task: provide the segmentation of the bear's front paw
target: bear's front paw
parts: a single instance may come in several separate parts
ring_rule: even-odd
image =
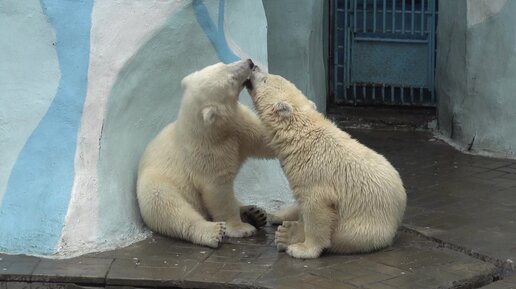
[[[244,206],[240,208],[242,222],[244,222],[250,224],[255,227],[258,228],[262,227],[266,225],[267,221],[266,211],[263,209],[259,207],[252,205],[247,205],[249,206]]]
[[[275,243],[277,247],[278,251],[285,251],[290,244],[294,244],[299,243],[304,241],[304,231],[303,224],[297,221],[284,221],[283,224],[278,227],[275,234]]]
[[[275,242],[277,249],[277,250],[281,252],[286,250],[290,243],[290,236],[289,231],[286,227],[282,226],[279,226],[276,231],[275,234]]]
[[[305,259],[309,259],[318,258],[320,255],[322,250],[321,249],[316,247],[308,246],[304,243],[296,243],[298,244],[289,245],[287,249],[287,254],[295,258]]]
[[[245,223],[227,223],[226,234],[229,237],[246,237],[254,235],[256,233],[257,229],[253,226],[249,224]]]

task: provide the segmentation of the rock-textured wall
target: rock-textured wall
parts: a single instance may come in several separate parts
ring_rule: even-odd
[[[514,27],[516,27],[516,1],[504,0],[459,0],[457,1],[439,1],[439,13],[437,55],[437,70],[436,74],[438,102],[439,126],[442,136],[461,149],[477,153],[503,157],[516,158],[516,35]]]
[[[0,0],[0,117],[0,251],[55,257],[68,257],[122,246],[146,237],[149,233],[141,223],[135,196],[136,169],[139,158],[147,143],[168,123],[174,120],[177,114],[182,94],[180,82],[184,76],[207,65],[250,57],[263,67],[267,67],[267,22],[262,1],[177,1],[173,0],[147,1],[78,0],[74,1],[46,0]],[[291,200],[287,183],[276,161],[250,161],[243,167],[235,186],[242,201],[255,203],[270,209]],[[240,99],[250,106],[249,95],[243,93]]]

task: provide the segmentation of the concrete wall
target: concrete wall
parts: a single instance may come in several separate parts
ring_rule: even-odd
[[[456,1],[439,1],[440,7],[438,28],[437,63],[437,91],[439,99],[439,128],[444,137],[460,148],[478,153],[504,157],[516,158],[516,80],[516,19],[516,1],[498,0],[458,0]]]
[[[322,112],[326,112],[326,80],[324,35],[327,28],[325,15],[326,1],[314,0],[263,0],[268,23],[268,39],[269,69],[271,73],[278,74],[288,79],[317,104],[318,110]]]
[[[65,257],[122,246],[146,237],[150,232],[143,227],[138,211],[135,195],[136,167],[145,145],[168,123],[175,119],[182,94],[179,81],[190,72],[219,61],[230,62],[240,58],[250,57],[263,67],[267,67],[267,24],[262,2],[258,0],[248,1],[142,1],[136,0],[118,1],[0,0],[0,137],[0,252]],[[241,200],[271,209],[291,200],[287,182],[276,161],[250,161],[243,167],[235,186]],[[243,92],[241,98],[244,103],[251,104],[249,96]]]

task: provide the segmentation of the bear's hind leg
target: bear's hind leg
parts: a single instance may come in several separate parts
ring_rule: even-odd
[[[166,235],[170,237],[182,239],[197,244],[216,248],[225,235],[226,225],[224,222],[212,222],[208,221],[185,200],[181,195],[177,193],[175,187],[170,184],[161,183],[155,184],[147,186],[139,184],[138,189],[138,201],[142,217],[146,225],[156,232]]]
[[[359,253],[365,253],[377,250],[388,246],[391,244],[396,232],[396,229],[389,229],[389,226],[375,226],[364,221],[343,220],[339,220],[339,223],[332,235],[331,244],[327,251],[334,253],[348,254]]]

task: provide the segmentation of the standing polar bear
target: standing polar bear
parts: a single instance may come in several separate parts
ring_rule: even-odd
[[[160,233],[211,247],[217,247],[223,236],[238,237],[250,236],[256,232],[256,228],[249,224],[242,222],[241,215],[247,215],[258,225],[265,224],[265,212],[253,206],[241,206],[235,197],[233,190],[233,182],[240,168],[248,157],[265,158],[273,158],[274,154],[265,142],[264,129],[257,116],[237,101],[254,64],[250,59],[229,64],[218,63],[186,76],[181,82],[184,92],[177,120],[166,127],[149,143],[140,161],[137,184],[137,197],[142,217],[147,226]]]
[[[270,135],[271,145],[278,157],[292,189],[296,205],[272,215],[272,223],[284,222],[277,230],[275,242],[279,250],[286,250],[290,256],[298,258],[317,258],[323,250],[338,253],[355,253],[372,251],[391,244],[403,216],[406,204],[406,194],[399,174],[384,157],[363,145],[338,128],[315,109],[315,105],[310,101],[291,83],[282,77],[265,73],[256,66],[247,86],[259,116]]]

